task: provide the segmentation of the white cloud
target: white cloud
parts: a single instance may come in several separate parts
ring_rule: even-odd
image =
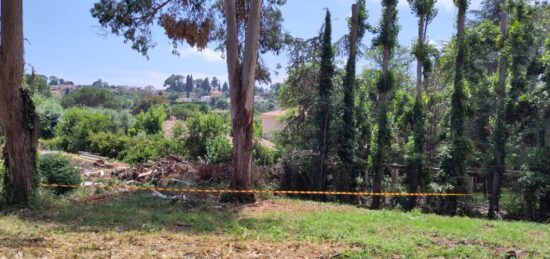
[[[198,57],[205,60],[209,62],[223,62],[222,53],[211,49],[210,48],[206,48],[202,50],[196,49],[198,48],[193,48],[189,47],[182,51],[181,50],[181,55],[188,58],[191,57]]]

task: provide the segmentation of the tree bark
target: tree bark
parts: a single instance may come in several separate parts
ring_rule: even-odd
[[[499,203],[502,180],[505,169],[505,159],[506,155],[505,151],[506,147],[505,127],[504,123],[505,95],[506,89],[505,85],[506,81],[507,63],[507,57],[501,52],[499,63],[499,82],[496,90],[497,108],[497,113],[496,115],[497,119],[495,131],[495,169],[492,174],[491,193],[489,203],[489,218],[495,218],[499,211]],[[508,15],[502,3],[499,3],[500,13],[500,31],[503,42],[505,42],[507,38],[508,20]]]
[[[257,61],[260,29],[260,20],[261,0],[251,0],[249,10],[243,57],[242,62],[239,59],[239,51],[238,26],[236,17],[235,0],[225,0],[225,12],[227,28],[227,34],[226,51],[230,91],[233,146],[233,174],[232,187],[239,189],[250,189],[252,185],[253,114],[253,99],[255,79],[255,73]]]
[[[23,89],[24,58],[23,53],[23,12],[22,0],[3,0],[1,4],[1,23],[0,78],[0,117],[4,130],[6,141],[4,152],[4,161],[7,171],[4,181],[4,196],[6,204],[27,206],[32,197],[35,186],[37,134],[37,118],[34,105],[28,91]]]

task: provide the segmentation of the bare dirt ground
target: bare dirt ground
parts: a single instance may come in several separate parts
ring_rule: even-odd
[[[15,237],[11,238],[0,238],[0,258],[6,257],[11,258],[128,258],[291,258],[314,258],[332,258],[339,257],[341,251],[345,249],[350,250],[349,246],[344,244],[296,242],[282,242],[244,241],[216,236],[189,236],[181,234],[163,233],[148,234],[128,232],[123,234],[107,233],[75,233],[36,238]]]
[[[356,249],[351,245],[344,243],[293,241],[276,242],[244,239],[215,232],[199,234],[194,234],[184,231],[188,226],[184,223],[179,224],[172,229],[147,233],[142,231],[115,229],[111,231],[106,231],[95,229],[79,228],[68,229],[57,223],[20,222],[18,218],[12,217],[6,221],[14,223],[12,227],[7,227],[4,232],[0,227],[0,258],[337,258],[341,257],[343,252]],[[264,200],[256,203],[238,207],[240,217],[257,216],[276,211],[280,212],[301,210],[305,213],[320,210],[338,210],[338,206],[320,206],[313,204],[302,204],[272,200]],[[121,197],[113,195],[106,198],[92,201],[96,204]],[[89,196],[98,197],[103,195]]]

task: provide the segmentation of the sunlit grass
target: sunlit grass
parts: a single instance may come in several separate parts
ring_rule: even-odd
[[[11,236],[44,237],[55,235],[81,235],[78,233],[104,233],[109,236],[116,236],[125,233],[166,233],[162,235],[213,236],[230,239],[272,242],[301,241],[319,243],[347,244],[343,256],[360,258],[368,256],[387,257],[397,255],[408,257],[432,257],[436,256],[477,258],[502,257],[510,250],[532,257],[550,257],[550,225],[525,222],[509,222],[423,214],[418,211],[408,212],[385,210],[373,211],[352,206],[275,198],[263,202],[260,207],[233,207],[212,202],[197,202],[190,204],[169,201],[153,197],[147,192],[125,196],[101,203],[84,203],[66,198],[62,199],[42,194],[42,205],[30,211],[0,216],[0,239]]]

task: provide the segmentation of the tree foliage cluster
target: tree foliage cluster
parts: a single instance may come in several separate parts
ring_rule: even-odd
[[[396,38],[398,30],[395,1],[383,1],[384,12],[379,27],[365,26],[369,31],[376,34],[372,47],[365,52],[365,57],[374,65],[363,70],[354,81],[355,87],[349,88],[349,61],[344,68],[338,67],[328,53],[350,47],[328,42],[326,27],[318,37],[292,42],[289,52],[288,77],[278,91],[278,99],[281,107],[287,110],[284,120],[285,126],[276,140],[285,153],[281,161],[286,171],[284,184],[287,188],[318,189],[321,181],[324,190],[342,190],[341,185],[348,185],[351,190],[390,191],[391,163],[406,165],[400,170],[405,173],[393,190],[408,191],[468,192],[468,172],[479,172],[471,188],[482,193],[491,204],[489,217],[504,215],[513,218],[525,218],[540,220],[549,218],[549,165],[548,66],[549,5],[545,3],[529,4],[522,0],[504,1],[482,1],[481,10],[475,10],[473,19],[466,20],[468,1],[455,1],[459,10],[459,33],[449,41],[439,46],[429,44],[426,29],[438,11],[433,8],[435,1],[408,1],[421,26],[418,41],[409,49],[398,45]],[[472,203],[482,201],[469,199],[423,198],[419,199],[388,199],[380,201],[380,206],[402,206],[408,210],[418,206],[427,211],[451,214],[473,214]],[[410,67],[413,57],[417,62],[416,86]],[[346,178],[351,167],[357,170],[349,182]],[[498,202],[505,196],[509,198],[500,207]],[[321,175],[319,167],[324,163],[326,172]],[[367,200],[361,201],[376,207],[375,201]],[[326,151],[323,143],[329,143]]]

